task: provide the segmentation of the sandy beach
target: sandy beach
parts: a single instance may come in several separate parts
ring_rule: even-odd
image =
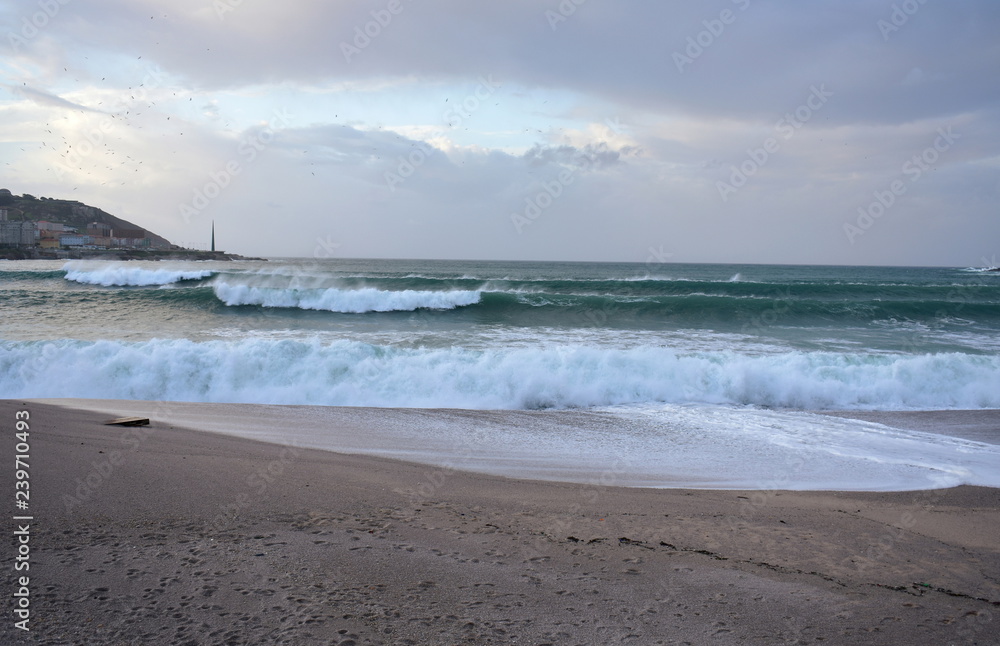
[[[15,577],[29,575],[30,633],[18,629],[10,612],[0,629],[0,643],[62,644],[801,644],[990,644],[1000,615],[1000,489],[968,487],[916,492],[866,493],[641,489],[585,484],[518,480],[402,461],[285,446],[185,428],[150,404],[150,427],[106,427],[107,414],[35,402],[3,401],[0,413],[10,437],[17,411],[30,411],[30,510],[32,521],[7,520],[9,535],[30,524],[30,571],[14,572],[14,554],[7,555],[6,595],[17,591]],[[14,492],[13,439],[9,438],[3,488]],[[198,405],[210,416],[214,405]]]

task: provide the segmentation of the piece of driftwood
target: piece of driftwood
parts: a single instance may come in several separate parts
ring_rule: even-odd
[[[104,423],[106,425],[133,426],[145,426],[150,424],[149,418],[137,417],[123,417],[109,420]]]

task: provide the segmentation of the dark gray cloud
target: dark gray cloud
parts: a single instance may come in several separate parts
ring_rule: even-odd
[[[884,123],[952,115],[1000,103],[1000,4],[981,1],[931,2],[832,1],[803,3],[771,0],[718,1],[698,4],[628,0],[611,4],[588,0],[552,28],[546,11],[557,11],[560,4],[524,0],[498,3],[400,1],[401,11],[383,26],[387,3],[341,4],[301,1],[263,10],[244,2],[219,15],[211,3],[169,6],[155,11],[123,0],[110,0],[65,8],[75,19],[55,26],[68,46],[92,47],[99,44],[151,58],[186,78],[194,87],[213,88],[277,81],[323,82],[379,76],[466,77],[489,72],[527,86],[572,89],[618,103],[654,110],[679,110],[701,115],[767,118],[797,105],[813,84],[826,83],[839,97],[824,116],[832,120]],[[911,15],[892,7],[918,7]]]
[[[1000,147],[1000,4],[989,0],[844,0],[838,1],[718,0],[702,3],[625,0],[469,2],[465,0],[374,0],[358,3],[301,0],[284,3],[96,0],[64,4],[39,33],[18,43],[5,73],[7,88],[53,114],[82,110],[103,78],[115,78],[122,96],[143,77],[140,65],[157,65],[170,78],[157,91],[187,93],[200,113],[160,110],[156,91],[143,104],[143,131],[117,123],[108,136],[159,171],[145,181],[115,182],[136,206],[155,191],[164,227],[177,226],[174,204],[187,200],[231,160],[242,162],[241,172],[211,208],[251,220],[271,185],[280,185],[306,237],[334,235],[315,207],[332,193],[350,216],[334,227],[354,255],[645,259],[648,244],[677,252],[676,261],[921,262],[971,264],[999,239],[996,212]],[[226,125],[241,109],[217,96],[267,97],[291,88],[329,93],[303,112],[311,116],[283,127],[252,164],[238,153],[241,139],[258,136],[267,126]],[[441,86],[443,100],[482,76],[503,80],[503,95],[489,101],[499,115],[475,114],[451,131],[442,106],[431,123],[409,121],[408,102],[430,100],[417,91]],[[852,240],[843,231],[876,196],[901,177],[907,188],[883,218]],[[335,114],[322,118],[316,105],[365,94],[379,116],[349,123]],[[5,110],[8,141],[25,141],[38,129],[31,109],[19,104]],[[548,189],[559,197],[518,230],[510,222]],[[35,5],[6,3],[0,13],[16,32]],[[94,124],[67,118],[65,138],[76,142]],[[941,128],[958,136],[941,150],[933,149]],[[907,174],[907,163],[927,157],[919,175]],[[394,227],[405,233],[406,245],[385,234]],[[560,189],[552,188],[562,172],[572,172]],[[35,166],[20,163],[26,182]],[[400,122],[381,123],[393,109]],[[461,139],[469,125],[483,131]],[[420,254],[405,246],[419,239]]]
[[[612,149],[607,142],[600,142],[596,144],[588,144],[580,148],[567,145],[553,146],[537,144],[521,156],[530,165],[536,167],[551,164],[559,164],[577,169],[592,170],[599,170],[620,163],[624,157],[634,155],[639,152],[638,148],[633,146],[625,146],[617,150]]]

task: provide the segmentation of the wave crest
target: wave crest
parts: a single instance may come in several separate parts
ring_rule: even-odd
[[[328,311],[342,313],[355,313],[405,311],[414,311],[418,309],[431,309],[446,310],[475,304],[480,301],[481,291],[428,291],[408,290],[394,291],[371,288],[344,289],[336,288],[310,289],[284,288],[274,288],[218,283],[213,286],[216,296],[228,306],[254,305],[262,307]]]
[[[150,269],[139,266],[128,266],[121,264],[107,264],[95,266],[89,263],[67,263],[63,268],[66,280],[84,284],[104,286],[158,286],[193,280],[201,280],[212,277],[216,272],[210,270],[183,270],[171,268]]]
[[[346,341],[324,343],[258,339],[238,341],[155,340],[133,343],[102,341],[0,342],[0,390],[7,397],[62,397],[428,408],[514,409],[570,408],[657,403],[704,403],[818,410],[907,410],[1000,408],[1000,357],[954,353],[912,356],[806,352],[759,356],[720,352],[682,354],[662,347],[607,349],[580,345],[476,351],[458,348],[403,348]]]

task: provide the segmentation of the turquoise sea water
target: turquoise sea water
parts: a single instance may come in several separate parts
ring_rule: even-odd
[[[11,396],[96,396],[203,401],[487,408],[548,408],[643,403],[718,403],[811,409],[1000,408],[1000,274],[967,269],[353,260],[277,260],[269,262],[194,263],[0,262],[0,386]]]
[[[853,410],[1000,409],[1000,273],[961,268],[814,267],[796,266],[275,259],[269,262],[0,262],[0,391],[4,397],[52,397],[359,406],[523,410],[568,409],[609,413],[620,419],[668,419],[694,432],[710,418],[717,427],[774,428],[774,437],[798,437],[805,426],[827,423],[800,411]],[[853,422],[852,432],[865,433],[864,423]]]

